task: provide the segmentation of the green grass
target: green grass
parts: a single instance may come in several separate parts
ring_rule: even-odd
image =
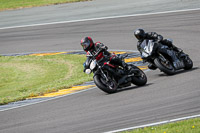
[[[68,88],[74,85],[80,84],[90,80],[92,80],[92,75],[88,75],[83,72],[83,63],[86,58],[84,55],[52,55],[50,56],[0,56],[0,104],[5,104],[11,102],[25,99],[31,96],[36,96],[41,95],[45,93],[56,91],[60,89]]]
[[[41,6],[50,5],[56,4],[67,3],[76,2],[85,1],[89,1],[87,0],[0,0],[0,11],[12,9],[17,9],[31,7]]]
[[[172,123],[162,125],[149,127],[141,128],[130,131],[120,132],[123,133],[200,133],[200,118],[196,118],[194,119],[190,119],[182,121],[180,121]]]

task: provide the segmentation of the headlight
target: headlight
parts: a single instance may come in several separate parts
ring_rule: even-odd
[[[148,57],[149,55],[147,53],[143,52],[142,53],[142,57]]]
[[[97,62],[96,64],[96,60],[93,60],[90,65],[90,69],[93,70],[96,66]]]
[[[91,70],[90,69],[86,69],[85,72],[86,74],[90,74],[91,72]]]

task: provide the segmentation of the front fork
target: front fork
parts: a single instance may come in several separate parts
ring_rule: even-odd
[[[99,68],[100,71],[106,80],[107,83],[109,80],[106,75],[102,69],[102,67],[98,64],[97,64]]]

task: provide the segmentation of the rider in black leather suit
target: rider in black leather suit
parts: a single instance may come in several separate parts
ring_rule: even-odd
[[[176,56],[174,52],[174,51],[179,52],[183,51],[182,50],[178,48],[174,45],[172,44],[172,40],[168,39],[163,39],[163,36],[158,34],[155,32],[147,32],[147,33],[142,29],[138,29],[134,31],[134,35],[138,40],[137,48],[140,52],[140,45],[143,41],[145,39],[150,39],[155,41],[159,44],[158,46],[158,50],[162,53],[164,53],[168,55],[172,58],[174,67],[176,68],[178,67],[180,62]],[[156,69],[155,65],[154,67],[151,63],[148,65],[149,69]]]

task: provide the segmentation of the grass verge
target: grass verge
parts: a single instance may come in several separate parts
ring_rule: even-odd
[[[77,2],[86,1],[90,1],[88,0],[0,0],[0,11],[14,9],[28,8],[33,7],[43,6],[50,5],[58,4],[67,3]]]
[[[0,56],[0,104],[5,104],[11,102],[25,99],[29,97],[41,95],[45,93],[53,92],[62,89],[71,87],[75,85],[83,83],[87,81],[92,80],[92,75],[88,75],[83,72],[83,63],[86,58],[84,55],[56,55],[52,56]]]
[[[200,118],[193,118],[195,119],[190,119],[176,122],[162,125],[149,127],[141,128],[130,131],[120,132],[123,133],[200,133]]]

